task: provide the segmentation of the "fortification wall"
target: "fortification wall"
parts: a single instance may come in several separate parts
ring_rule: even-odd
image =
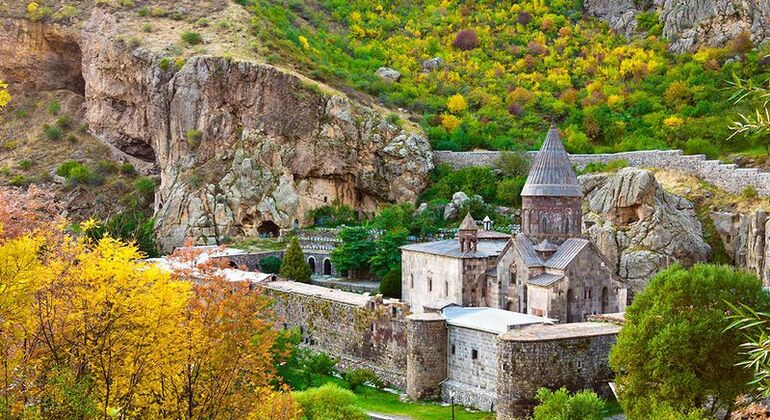
[[[607,323],[584,322],[549,326],[533,326],[507,332],[498,337],[497,366],[498,377],[497,386],[497,420],[504,420],[527,417],[536,403],[534,396],[539,387],[557,388],[564,387],[570,390],[592,389],[601,395],[608,396],[611,392],[607,383],[614,377],[608,363],[608,356],[621,326]]]
[[[442,388],[443,400],[448,401],[454,395],[455,402],[466,406],[488,411],[494,411],[496,401],[497,363],[497,334],[453,325],[449,325],[447,329],[449,350],[447,358],[448,374]]]
[[[761,197],[770,197],[770,173],[762,172],[754,168],[739,168],[734,164],[726,164],[716,160],[709,160],[703,155],[689,155],[685,156],[681,150],[671,150],[665,151],[654,150],[650,151],[639,151],[608,154],[576,154],[570,155],[571,162],[580,169],[591,163],[607,163],[611,161],[626,160],[630,166],[646,168],[658,168],[678,171],[697,177],[726,191],[733,193],[739,193],[749,186],[755,187]],[[434,160],[437,165],[443,163],[449,164],[456,168],[472,166],[493,166],[496,159],[500,156],[501,152],[497,151],[454,152],[448,151],[434,151]],[[533,156],[537,152],[527,152]]]
[[[406,315],[409,309],[404,303],[385,301],[380,296],[372,297],[296,282],[278,281],[261,283],[265,294],[275,299],[273,308],[283,328],[299,328],[302,334],[302,343],[312,349],[325,352],[340,359],[340,365],[343,369],[360,368],[370,369],[393,388],[406,389]]]

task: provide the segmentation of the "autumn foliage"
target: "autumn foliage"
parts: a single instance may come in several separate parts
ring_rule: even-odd
[[[271,385],[275,376],[271,351],[275,337],[267,299],[247,284],[228,282],[220,274],[215,264],[201,260],[189,251],[175,256],[184,268],[184,262],[194,262],[192,268],[172,273],[140,260],[138,249],[106,236],[97,243],[64,233],[43,194],[32,189],[26,193],[0,189],[0,224],[3,228],[0,235],[0,418],[213,418],[217,417],[262,418],[280,401],[281,412],[295,419],[299,414],[286,395],[276,395]]]

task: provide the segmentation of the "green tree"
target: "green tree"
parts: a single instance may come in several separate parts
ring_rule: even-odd
[[[503,151],[495,161],[495,165],[502,173],[505,177],[516,177],[525,176],[528,174],[531,162],[529,155],[521,151]]]
[[[566,389],[562,388],[556,391],[545,388],[541,388],[537,390],[535,398],[539,401],[539,405],[534,409],[534,420],[602,420],[605,416],[606,408],[604,403],[594,392],[586,390],[570,395]]]
[[[389,271],[383,278],[380,285],[380,293],[387,297],[396,298],[401,298],[402,280],[402,272],[400,268]]]
[[[396,228],[395,230],[384,233],[376,242],[375,251],[369,262],[371,269],[376,275],[382,278],[391,271],[400,269],[401,265],[401,253],[399,248],[407,243],[408,233],[406,229],[402,228]]]
[[[368,418],[362,410],[354,405],[355,399],[356,398],[352,391],[340,388],[339,386],[330,383],[319,387],[293,393],[296,400],[302,407],[304,418],[308,420],[364,420]]]
[[[311,270],[309,266],[305,261],[304,254],[299,245],[297,237],[293,237],[291,242],[284,255],[280,268],[279,274],[285,278],[306,283],[310,283],[311,274]]]
[[[677,264],[661,272],[653,278],[645,290],[638,294],[625,313],[626,322],[610,355],[610,364],[617,375],[616,380],[619,390],[619,400],[626,414],[631,418],[645,418],[652,406],[667,406],[676,413],[687,413],[704,407],[712,416],[721,408],[731,413],[736,397],[750,390],[751,372],[738,365],[741,360],[740,352],[741,336],[740,332],[725,329],[731,324],[726,315],[730,310],[729,302],[741,302],[754,308],[765,309],[770,306],[770,298],[763,292],[761,283],[754,275],[725,266],[699,264],[687,270]]]
[[[279,257],[275,256],[268,256],[270,257],[263,258],[259,260],[259,266],[261,271],[265,273],[279,273],[282,261]]]
[[[343,272],[348,271],[358,275],[368,272],[371,258],[375,255],[376,249],[376,244],[371,238],[368,227],[352,227],[340,230],[338,237],[341,241],[340,245],[331,252],[331,259],[339,271]]]

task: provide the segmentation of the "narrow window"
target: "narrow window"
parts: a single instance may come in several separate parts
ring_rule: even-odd
[[[478,351],[476,349],[472,349],[471,356],[473,360],[479,359],[478,358]]]
[[[432,291],[432,278],[428,278],[428,290],[431,291]]]
[[[456,351],[456,350],[454,343],[451,347],[451,354],[454,355],[455,355]]]
[[[444,293],[445,297],[448,297],[449,290],[448,281],[445,281],[445,288]]]
[[[412,274],[410,274],[410,288],[414,289],[414,275]]]
[[[588,298],[591,299],[592,299],[592,288],[589,288],[588,291]]]

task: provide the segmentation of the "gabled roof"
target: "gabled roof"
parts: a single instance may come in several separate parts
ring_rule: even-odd
[[[529,267],[543,267],[543,262],[536,252],[530,239],[524,234],[519,234],[515,236],[514,241],[516,245],[516,248],[522,257],[526,266]]]
[[[557,129],[553,126],[549,131],[545,141],[535,158],[520,196],[569,196],[582,197],[582,190],[572,166]]]
[[[506,240],[510,239],[511,235],[495,231],[480,230],[478,233],[478,240]]]
[[[419,252],[456,258],[471,259],[498,257],[506,245],[507,241],[491,240],[482,240],[477,243],[477,251],[460,251],[460,247],[458,241],[454,239],[438,241],[410,244],[400,247],[401,250]]]
[[[478,226],[475,221],[472,217],[470,213],[467,213],[461,224],[459,228],[461,230],[478,230]]]
[[[535,246],[534,249],[539,252],[553,252],[557,250],[558,249],[557,245],[554,244],[550,242],[546,239],[543,239],[540,243]]]
[[[558,274],[544,273],[537,276],[528,279],[527,283],[533,285],[544,287],[547,287],[552,285],[563,278],[564,278],[564,275]]]
[[[545,262],[544,267],[564,270],[572,261],[585,247],[589,245],[589,240],[581,238],[568,238],[563,244],[559,246],[557,251]]]

